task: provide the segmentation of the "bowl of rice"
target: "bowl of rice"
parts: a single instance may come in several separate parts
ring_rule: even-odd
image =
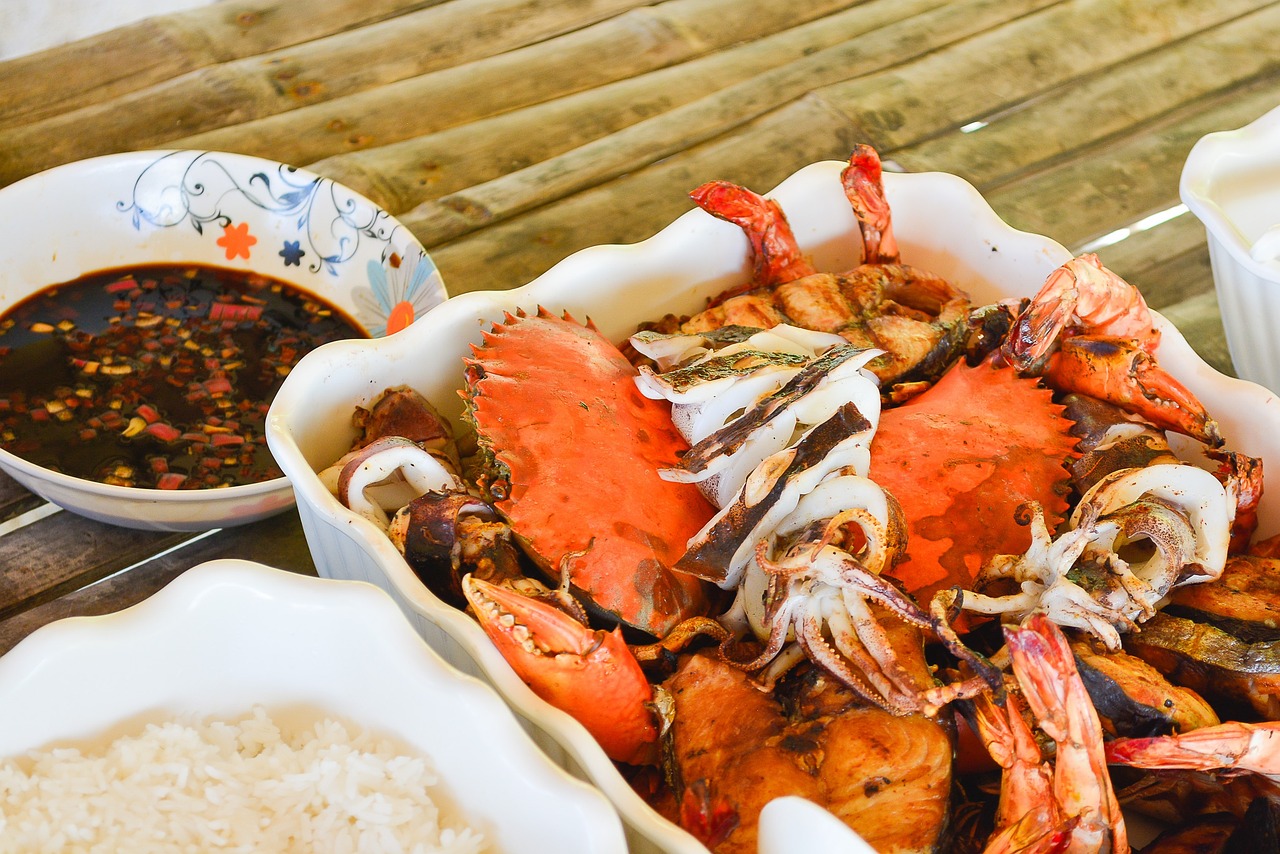
[[[112,615],[65,619],[39,629],[0,658],[0,837],[3,850],[185,850],[491,852],[625,852],[621,821],[601,794],[548,761],[492,689],[450,667],[423,643],[388,596],[369,584],[309,578],[237,559],[196,566],[145,602]]]

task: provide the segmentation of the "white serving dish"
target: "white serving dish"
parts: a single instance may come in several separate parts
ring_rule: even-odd
[[[388,596],[368,584],[307,577],[241,560],[217,560],[192,568],[146,601],[112,615],[63,619],[37,630],[0,658],[0,758],[70,744],[88,749],[115,736],[140,732],[144,723],[173,719],[241,719],[257,704],[281,722],[301,713],[305,722],[323,714],[394,739],[426,756],[442,780],[442,792],[505,854],[626,852],[619,818],[599,792],[556,767],[527,736],[514,715],[490,687],[447,666],[412,629]]]
[[[517,308],[567,309],[580,320],[589,316],[611,340],[621,341],[634,331],[637,321],[699,309],[706,298],[750,276],[749,244],[738,228],[694,209],[648,240],[634,245],[593,247],[573,255],[525,287],[513,291],[468,293],[445,302],[406,334],[371,342],[334,342],[309,354],[285,383],[269,416],[268,443],[295,488],[304,529],[320,574],[369,580],[391,591],[425,637],[451,661],[490,680],[528,722],[544,747],[567,767],[595,782],[616,805],[627,825],[632,851],[705,852],[691,836],[658,817],[625,783],[584,729],[568,716],[538,699],[514,674],[472,620],[429,594],[377,526],[343,509],[314,474],[346,452],[356,433],[349,423],[354,406],[367,404],[385,387],[406,382],[455,417],[460,411],[461,359],[488,323]],[[925,173],[884,175],[903,261],[937,272],[969,292],[976,303],[1035,293],[1051,271],[1070,258],[1068,251],[1048,238],[1014,230],[1000,220],[972,186],[953,175]],[[1232,446],[1280,466],[1280,403],[1258,386],[1222,376],[1202,361],[1169,323],[1159,320],[1164,335],[1159,358],[1216,412]],[[844,270],[859,262],[861,242],[839,178],[843,162],[821,162],[802,169],[769,194],[784,207],[798,239],[819,269]],[[1263,499],[1261,531],[1266,535],[1280,530],[1280,504]],[[796,844],[761,851],[802,851],[801,834],[776,833],[762,822],[761,839],[792,838]],[[784,821],[794,810],[765,811],[761,822]]]
[[[0,189],[0,218],[4,223],[4,264],[0,266],[0,314],[41,289],[98,271],[145,263],[193,263],[260,273],[302,288],[345,311],[372,335],[382,335],[392,303],[412,304],[418,316],[445,299],[445,290],[433,263],[411,232],[374,203],[331,180],[273,161],[238,154],[180,150],[131,152],[86,159],[47,170]],[[214,490],[164,490],[124,487],[84,480],[49,470],[0,448],[0,467],[27,489],[64,508],[107,523],[162,530],[200,530],[254,521],[289,508],[294,500],[286,478]],[[220,241],[224,225],[246,226],[257,242],[232,258]]]
[[[1181,199],[1206,228],[1212,269],[1229,352],[1238,375],[1280,393],[1280,303],[1280,106],[1240,129],[1210,133],[1195,144],[1185,162],[1180,181]]]

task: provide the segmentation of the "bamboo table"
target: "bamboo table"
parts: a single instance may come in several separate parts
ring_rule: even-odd
[[[254,154],[308,168],[359,190],[398,216],[429,247],[451,292],[519,286],[587,244],[643,240],[691,206],[686,192],[708,179],[727,179],[763,192],[812,160],[844,159],[856,141],[874,144],[894,169],[951,171],[973,182],[1011,225],[1051,236],[1075,252],[1093,249],[1182,330],[1209,364],[1231,373],[1200,224],[1178,207],[1178,176],[1190,146],[1206,132],[1241,126],[1280,103],[1280,3],[1246,0],[615,0],[223,0],[205,8],[151,19],[0,65],[0,186],[60,163],[105,153],[146,148],[205,148]],[[196,562],[232,555],[314,574],[297,514],[201,535],[128,531],[62,513],[4,479],[0,489],[0,612],[0,654],[41,624],[66,615],[108,612],[138,601]]]

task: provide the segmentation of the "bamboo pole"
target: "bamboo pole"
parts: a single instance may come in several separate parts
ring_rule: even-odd
[[[990,14],[1005,14],[1004,26],[995,27],[972,7],[939,9],[940,20],[901,40],[905,45],[928,39],[930,31],[955,35],[946,48],[930,50],[913,62],[911,48],[894,46],[885,53],[907,60],[887,71],[857,77],[854,61],[834,47],[805,61],[763,75],[554,158],[466,190],[424,203],[401,218],[429,246],[441,243],[676,152],[683,146],[729,129],[735,123],[811,88],[826,98],[884,152],[910,133],[917,139],[957,126],[962,109],[992,111],[1156,46],[1169,37],[1192,32],[1258,6],[1245,0],[1222,3],[1193,0],[1176,5],[1148,0],[1081,0],[1032,11],[1005,3]],[[983,86],[963,88],[968,97],[934,101],[906,94],[944,90],[946,82],[987,67],[1000,68],[985,79]],[[1089,50],[1081,57],[1076,42],[1048,37],[1072,27],[1089,41]],[[840,68],[854,71],[847,82],[837,82]],[[1048,65],[1053,72],[1029,73],[1038,65]]]
[[[1214,293],[1215,287],[1207,244],[1202,233],[1194,234],[1192,241],[1180,247],[1165,243],[1167,255],[1156,264],[1145,268],[1116,272],[1139,288],[1144,295],[1151,295],[1148,304],[1162,313],[1166,308],[1186,302],[1206,293]],[[1179,235],[1177,229],[1169,228],[1164,236],[1171,240]],[[1198,220],[1188,214],[1181,217],[1191,225],[1199,225]],[[1110,254],[1103,256],[1103,263],[1109,265],[1111,261]]]
[[[1104,0],[1084,0],[1079,3],[1057,4],[963,41],[969,35],[957,21],[932,31],[956,32],[957,42],[886,72],[825,86],[818,54],[797,78],[801,87],[816,87],[885,150],[884,137],[905,136],[904,127],[919,137],[946,129],[940,118],[955,127],[955,101],[966,102],[971,110],[986,98],[988,111],[1062,82],[1079,73],[1097,69],[1157,45],[1174,33],[1187,33],[1252,8],[1249,3],[1208,3],[1198,0],[1177,4],[1158,4],[1145,0],[1117,4]],[[769,73],[550,160],[423,204],[401,218],[429,247],[488,225],[677,151],[682,146],[731,127],[733,115],[754,115],[796,93],[780,84],[792,67]],[[954,85],[965,68],[982,68],[987,62],[1014,69],[1001,87],[973,87],[973,94]],[[1088,53],[1080,57],[1075,43],[1051,37],[1073,26],[1090,37]],[[947,92],[949,82],[954,93],[939,99],[911,99],[903,92]],[[1022,68],[1048,64],[1054,73],[1019,73]],[[771,101],[759,83],[775,85]],[[1026,10],[1009,9],[1011,19]],[[892,107],[885,93],[900,99]]]
[[[908,170],[939,169],[960,174],[984,192],[1072,152],[1085,144],[1133,132],[1183,104],[1243,84],[1277,66],[1273,46],[1280,42],[1280,5],[1273,5],[1167,44],[1026,102],[991,121],[989,125],[971,133],[940,135],[893,151],[894,160]]]
[[[1227,347],[1224,328],[1215,292],[1211,290],[1165,308],[1162,313],[1181,332],[1198,355],[1212,367],[1229,376],[1237,376]]]
[[[857,132],[820,100],[806,96],[762,117],[729,136],[719,138],[625,176],[430,250],[450,294],[486,289],[506,289],[525,284],[570,253],[591,245],[634,242],[648,237],[692,207],[687,192],[712,177],[767,190],[802,165],[820,160],[845,158],[859,138]]]
[[[5,544],[5,601],[10,604],[0,608],[0,622],[22,611],[104,578],[143,559],[192,537],[190,532],[148,531],[104,524],[64,511],[32,522],[20,531],[7,534],[15,539]]]
[[[183,146],[265,154],[294,163],[309,163],[331,154],[383,145],[561,97],[767,35],[803,21],[819,19],[834,10],[851,5],[850,0],[792,0],[784,5],[772,0],[669,0],[604,21],[588,28],[518,50],[386,86],[345,99],[181,140]]]
[[[296,14],[296,4],[287,0],[254,3],[247,0],[225,0],[209,6],[149,18],[61,46],[0,63],[0,128],[33,121],[152,86],[205,66],[285,48],[444,2],[440,0],[310,0],[305,14]]]
[[[977,120],[988,119],[1066,83],[1166,43],[1272,4],[1273,0],[1072,0],[871,79],[861,79],[824,88],[821,93],[854,124],[864,128],[882,150],[896,149]],[[947,92],[947,98],[927,98],[930,92]],[[957,80],[973,81],[957,86]]]
[[[1175,217],[1147,228],[1132,229],[1123,240],[1094,249],[1105,265],[1140,289],[1151,307],[1160,310],[1167,306],[1190,299],[1214,287],[1209,265],[1204,225],[1188,210]],[[1180,251],[1171,257],[1171,246],[1193,251],[1191,257]],[[1172,259],[1180,267],[1171,277],[1168,265]],[[1069,247],[1078,254],[1086,244]],[[1189,263],[1192,269],[1180,269]]]
[[[930,0],[926,3],[876,0],[745,43],[591,89],[387,145],[330,156],[307,165],[312,170],[365,194],[396,215],[430,199],[481,183],[563,153],[768,70],[793,62],[884,25],[886,15],[904,17],[945,0]]]
[[[986,194],[994,209],[1014,227],[1050,235],[1065,245],[1076,246],[1153,213],[1178,204],[1178,185],[1184,161],[1194,142],[1209,132],[1240,127],[1274,107],[1280,70],[1274,70],[1246,87],[1239,87],[1170,112],[1158,122],[1145,125],[1130,136],[1077,150],[1070,160]]]
[[[554,0],[471,0],[444,4],[287,49],[202,68],[159,85],[29,124],[0,131],[0,186],[52,165],[112,151],[162,146],[179,137],[324,101],[352,92],[368,90],[438,69],[451,67],[531,43],[605,19],[645,0],[581,0],[572,4]]]
[[[555,157],[454,194],[423,203],[401,219],[427,246],[436,245],[646,165],[718,135],[823,85],[863,74],[930,52],[940,46],[1001,24],[1055,0],[967,0],[929,9],[927,4],[919,5],[920,13],[789,64],[761,74]]]
[[[632,197],[642,201],[654,193],[675,193],[682,199],[687,190],[713,177],[735,180],[729,173],[746,174],[748,187],[766,188],[807,161],[787,161],[785,149],[773,155],[759,176],[737,166],[745,158],[757,163],[755,146],[770,135],[761,130],[786,112],[789,133],[802,138],[827,133],[826,123],[838,120],[850,140],[869,141],[891,155],[895,142],[910,142],[953,130],[975,116],[989,116],[1015,103],[1030,100],[1080,74],[1102,69],[1166,41],[1231,18],[1262,4],[1242,2],[1113,2],[1077,0],[1059,4],[891,70],[815,90],[804,99],[821,101],[825,108],[777,111],[747,130],[726,134],[724,156],[677,188],[669,175],[688,155],[674,155],[657,170],[649,169],[571,197],[431,250],[451,265],[440,264],[450,290],[517,286],[546,270],[558,257],[595,242],[630,242],[648,236],[678,212],[675,205],[664,207],[661,219],[640,217],[645,202],[623,206],[614,186],[627,186]],[[1046,233],[1068,244],[1086,239],[1086,235],[1064,231],[1034,214],[1054,195],[1039,188],[1013,198],[1002,212],[1018,227]],[[983,77],[983,86],[955,87],[953,82],[994,66],[1003,71]],[[619,218],[609,205],[628,210],[627,222],[609,230],[597,226],[598,220]],[[926,99],[914,93],[957,92],[955,99]],[[1038,77],[1030,71],[1039,63],[1049,69]],[[1074,34],[1070,41],[1056,37],[1064,31]],[[1087,206],[1077,204],[1081,217],[1087,216]],[[1113,218],[1095,217],[1094,222],[1112,222]],[[414,228],[412,215],[401,218]],[[518,250],[524,258],[510,257]]]

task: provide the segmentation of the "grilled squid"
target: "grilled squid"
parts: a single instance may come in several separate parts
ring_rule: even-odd
[[[753,470],[766,458],[794,443],[798,433],[827,419],[844,403],[853,402],[873,421],[879,413],[878,389],[862,370],[877,352],[855,350],[837,336],[784,326],[760,332],[717,349],[707,349],[715,340],[701,335],[632,338],[633,347],[669,366],[660,373],[642,366],[636,385],[647,397],[671,401],[673,424],[692,446],[682,459],[681,468],[664,471],[664,479],[696,483],[717,508],[729,504]],[[686,360],[670,366],[673,353]]]
[[[898,557],[906,538],[898,503],[866,475],[881,402],[877,380],[865,367],[880,351],[857,349],[839,340],[826,347],[828,337],[783,326],[752,335],[716,349],[705,335],[633,338],[633,346],[658,362],[659,371],[644,369],[636,382],[646,395],[672,401],[674,423],[692,444],[678,468],[662,472],[666,479],[697,483],[721,509],[693,539],[675,568],[737,592],[734,606],[721,619],[733,632],[757,638],[764,648],[747,660],[735,658],[730,644],[723,647],[725,657],[769,683],[804,655],[812,659],[861,696],[899,715],[920,710],[925,686],[904,667],[870,605],[875,604],[913,625],[931,628],[930,617],[879,573]]]
[[[1225,567],[1233,505],[1223,484],[1208,472],[1191,465],[1173,463],[1118,470],[1101,479],[1086,492],[1070,518],[1067,530],[1054,538],[1047,529],[1042,513],[1036,508],[1031,521],[1032,545],[1025,554],[997,556],[985,567],[979,581],[980,588],[1002,577],[1019,583],[1019,591],[1002,597],[965,592],[962,603],[965,610],[1017,618],[1036,612],[1046,613],[1057,624],[1089,631],[1113,651],[1121,647],[1120,634],[1153,616],[1159,603],[1177,586],[1216,579]]]
[[[346,507],[386,531],[393,513],[419,495],[432,491],[457,491],[462,489],[462,484],[457,474],[436,456],[409,439],[387,435],[343,457],[320,475],[321,480]]]

